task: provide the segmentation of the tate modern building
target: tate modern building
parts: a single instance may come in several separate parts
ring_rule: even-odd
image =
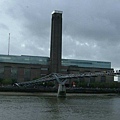
[[[74,73],[72,74],[84,73],[93,72],[91,73],[97,72],[110,71],[114,70],[111,67],[111,62],[99,61],[82,60],[70,59],[62,59],[62,13],[63,15],[62,11],[54,11],[52,12],[51,25],[51,36],[50,53],[50,57],[38,56],[29,56],[23,55],[19,56],[11,55],[0,55],[0,79],[12,79],[16,81],[17,82],[29,81],[32,80],[42,77],[51,73],[58,73],[67,74]],[[114,76],[100,76],[96,77],[92,77],[80,78],[81,81],[100,82],[109,82],[114,81]]]

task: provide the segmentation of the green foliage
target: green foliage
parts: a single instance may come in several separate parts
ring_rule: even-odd
[[[12,79],[12,84],[13,84],[17,82],[17,79]]]
[[[37,77],[36,77],[31,80],[35,80],[39,78]]]
[[[80,82],[76,85],[79,87],[83,87],[84,88],[88,87],[93,88],[120,88],[120,83],[116,82],[99,82],[89,83],[89,86],[87,82]]]
[[[11,85],[13,82],[13,80],[9,79],[5,79],[1,81],[1,84],[6,85]]]
[[[86,88],[88,84],[87,82],[80,82],[76,85],[79,87],[83,87],[84,88],[85,87]]]

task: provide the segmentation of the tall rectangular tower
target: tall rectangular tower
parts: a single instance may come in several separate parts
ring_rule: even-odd
[[[51,27],[51,42],[50,57],[50,72],[53,73],[60,73],[61,69],[61,64],[62,48],[62,11],[56,11],[56,10],[52,12],[52,16]]]

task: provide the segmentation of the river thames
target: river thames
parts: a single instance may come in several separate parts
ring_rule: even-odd
[[[96,96],[90,95],[72,96],[67,96],[66,98],[62,99],[58,98],[54,96],[48,96],[50,95],[42,96],[38,95],[34,96],[28,95],[18,95],[20,96],[12,95],[0,95],[0,120],[119,120],[120,118],[120,96]]]

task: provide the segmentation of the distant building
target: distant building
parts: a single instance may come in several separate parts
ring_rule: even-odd
[[[118,76],[114,76],[114,81],[120,82],[120,75],[116,75]]]
[[[82,60],[68,59],[63,59],[61,58],[62,54],[62,13],[61,11],[54,11],[52,14],[51,33],[51,38],[50,55],[50,59],[49,57],[37,56],[28,56],[20,55],[22,56],[6,55],[0,55],[0,79],[12,79],[16,81],[16,82],[20,82],[32,80],[46,75],[54,72],[57,73],[61,73],[65,74],[74,73],[74,74],[79,73],[99,72],[106,71],[110,71],[114,70],[111,67],[111,62],[97,61]],[[114,76],[101,76],[97,77],[92,77],[80,78],[78,79],[82,82],[86,81],[87,82],[109,82],[114,81]]]

